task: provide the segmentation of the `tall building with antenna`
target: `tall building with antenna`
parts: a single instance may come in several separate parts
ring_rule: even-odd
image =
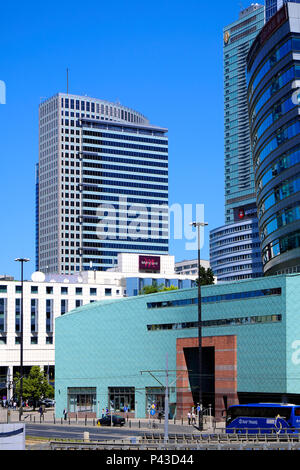
[[[70,274],[91,269],[104,271],[115,266],[119,253],[142,253],[146,255],[159,255],[168,254],[169,235],[168,228],[168,142],[167,129],[151,125],[148,119],[142,114],[122,105],[84,96],[59,93],[39,104],[39,162],[36,180],[37,187],[37,269],[46,273]]]
[[[253,4],[247,8],[241,11],[238,20],[225,27],[223,31],[224,41],[223,57],[224,77],[224,145],[225,167],[225,226],[213,230],[210,234],[210,260],[211,266],[219,282],[239,280],[263,276],[257,216],[255,187],[252,160],[247,97],[246,62],[248,52],[253,41],[264,25],[265,21],[265,10],[263,5]]]

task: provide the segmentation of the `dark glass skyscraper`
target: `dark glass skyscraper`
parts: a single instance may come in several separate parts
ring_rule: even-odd
[[[266,21],[268,21],[283,5],[283,4],[287,3],[287,0],[265,0],[266,14]],[[300,0],[289,0],[289,2],[296,3],[300,3]]]
[[[300,272],[300,105],[300,6],[293,3],[286,3],[266,25],[256,39],[248,55],[248,96],[251,133],[260,235],[262,246],[264,273],[269,275]]]

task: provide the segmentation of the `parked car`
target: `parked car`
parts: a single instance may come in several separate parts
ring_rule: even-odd
[[[50,407],[54,407],[55,405],[55,400],[47,398],[43,399],[42,399],[39,404],[42,405],[46,405],[44,406],[48,408]]]
[[[115,426],[119,425],[120,427],[125,425],[125,418],[122,417],[118,415],[112,415],[107,415],[102,418],[98,419],[97,424],[99,424],[103,426],[111,426],[111,420],[113,425],[114,426]]]

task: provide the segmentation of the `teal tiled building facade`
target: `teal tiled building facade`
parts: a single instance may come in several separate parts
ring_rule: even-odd
[[[184,418],[188,410],[197,405],[199,381],[197,357],[198,329],[197,289],[188,289],[164,293],[100,302],[85,306],[58,318],[56,322],[56,370],[55,385],[56,415],[61,418],[64,407],[71,413],[85,413],[98,418],[106,408],[140,418],[147,417],[149,408],[154,404],[158,412],[164,405],[166,366],[168,360],[170,417]],[[226,404],[266,401],[289,401],[300,403],[300,276],[286,275],[212,286],[202,287],[203,355],[203,375],[201,383],[205,408],[211,405],[216,418],[220,417]]]

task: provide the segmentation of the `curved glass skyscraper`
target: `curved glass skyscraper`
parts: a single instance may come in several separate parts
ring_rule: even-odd
[[[259,226],[264,268],[264,273],[268,275],[293,272],[300,272],[300,105],[300,4],[288,3],[273,16],[260,33],[251,47],[248,57],[248,98],[252,148],[257,199]]]

